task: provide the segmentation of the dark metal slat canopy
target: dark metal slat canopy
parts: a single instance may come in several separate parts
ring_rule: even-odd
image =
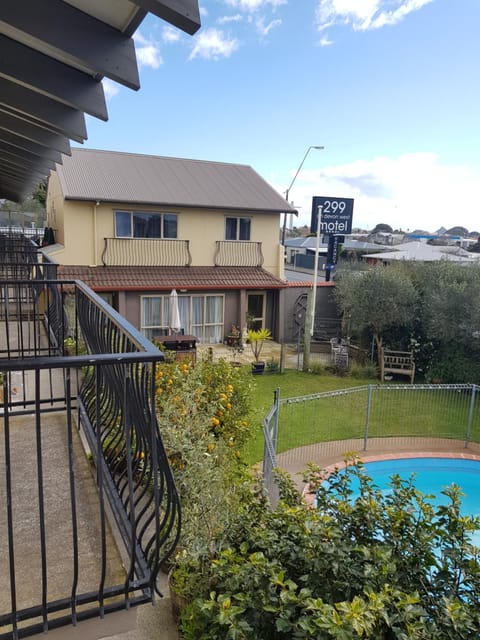
[[[139,88],[139,77],[132,35],[149,12],[190,34],[194,34],[200,26],[198,0],[101,0],[22,0],[1,0],[0,7],[0,197],[22,202],[61,158],[60,153],[70,153],[70,139],[83,143],[87,138],[84,113],[106,120],[108,116],[101,80],[105,77],[134,90]]]

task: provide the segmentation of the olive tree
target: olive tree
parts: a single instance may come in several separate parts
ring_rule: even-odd
[[[439,377],[446,382],[458,383],[463,382],[480,382],[480,263],[469,264],[441,261],[436,263],[412,264],[407,268],[419,295],[417,333],[416,337],[419,347],[418,362],[425,371],[427,379]]]
[[[345,318],[349,316],[351,327],[359,331],[366,329],[370,330],[374,338],[379,358],[383,344],[383,337],[386,330],[393,327],[403,327],[412,325],[418,296],[411,279],[403,268],[393,264],[393,266],[375,266],[363,272],[347,271],[341,272],[336,281],[334,295],[338,305]]]

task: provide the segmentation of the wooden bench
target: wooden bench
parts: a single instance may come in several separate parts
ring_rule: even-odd
[[[382,349],[381,368],[381,380],[384,381],[386,374],[390,373],[398,375],[404,375],[409,377],[412,385],[414,381],[415,369],[415,364],[412,352],[388,350]]]

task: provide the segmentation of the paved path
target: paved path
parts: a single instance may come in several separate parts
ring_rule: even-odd
[[[104,640],[179,640],[180,637],[178,631],[177,626],[172,614],[171,601],[169,595],[166,576],[161,574],[159,578],[159,587],[165,597],[157,599],[154,605],[144,605],[137,608],[136,615],[136,625],[134,629],[125,633],[104,636]],[[107,617],[105,622],[109,623]]]
[[[274,361],[279,364],[283,356],[285,369],[302,369],[303,363],[303,351],[299,353],[295,344],[285,344],[282,351],[282,345],[273,341],[266,341],[262,349],[261,359],[267,362]],[[208,345],[200,343],[197,347],[197,358],[205,356],[211,350],[213,357],[215,361],[222,358],[228,361],[236,361],[242,364],[249,364],[253,362],[254,358],[251,350],[248,344],[244,345],[244,349],[241,353],[235,352],[227,346],[222,344]],[[331,362],[331,358],[330,353],[320,353],[312,352],[310,355],[310,365],[319,364],[325,365]]]

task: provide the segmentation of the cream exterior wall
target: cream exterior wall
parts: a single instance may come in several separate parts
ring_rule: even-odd
[[[74,201],[64,201],[61,192],[56,174],[52,174],[49,185],[47,207],[48,224],[55,229],[57,242],[64,244],[64,249],[56,253],[55,257],[58,262],[68,265],[98,266],[102,264],[102,253],[104,249],[104,238],[114,238],[114,210],[131,210],[133,205]],[[203,210],[140,206],[136,205],[134,210],[174,213],[178,215],[178,240],[189,240],[193,266],[213,266],[217,240],[225,240],[225,217],[251,217],[251,241],[261,243],[265,269],[277,277],[283,277],[283,248],[279,246],[280,214],[269,214],[237,212],[225,212],[218,210]]]
[[[251,217],[251,233],[250,242],[261,242],[264,261],[263,267],[275,276],[279,276],[279,262],[278,249],[280,225],[280,214],[261,214],[257,213],[210,211],[186,210],[179,215],[178,223],[178,239],[190,239],[190,250],[192,257],[192,266],[212,266],[216,248],[216,241],[225,240],[225,217]]]
[[[47,226],[55,229],[56,241],[64,245],[64,201],[56,172],[52,172],[49,179],[46,202],[47,222]]]

